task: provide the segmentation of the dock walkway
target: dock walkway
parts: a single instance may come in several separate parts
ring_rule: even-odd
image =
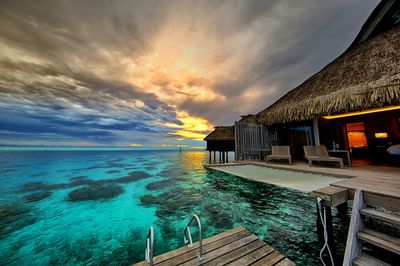
[[[291,266],[296,264],[290,260],[256,236],[252,234],[244,227],[239,227],[203,240],[203,248],[204,254],[202,260],[198,260],[198,242],[194,243],[192,247],[185,246],[158,256],[154,257],[154,265],[262,265]],[[143,261],[133,265],[138,266],[143,266],[149,264]]]

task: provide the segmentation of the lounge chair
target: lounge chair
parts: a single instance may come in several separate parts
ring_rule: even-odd
[[[288,160],[290,165],[291,163],[292,165],[292,159],[290,153],[290,147],[288,146],[272,146],[272,154],[267,156],[266,159],[267,164],[270,160],[279,159]]]
[[[308,161],[310,167],[311,166],[313,161],[322,162],[335,162],[339,163],[340,167],[342,168],[344,167],[342,158],[332,157],[330,157],[327,150],[325,146],[303,146],[305,157]]]

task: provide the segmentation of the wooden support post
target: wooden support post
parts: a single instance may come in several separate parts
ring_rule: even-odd
[[[347,203],[348,199],[349,199],[348,190],[343,188],[331,186],[327,186],[313,191],[313,196],[318,197],[324,200],[324,205],[330,207],[335,207],[341,204],[346,203]]]
[[[320,145],[320,138],[318,124],[318,118],[314,118],[313,121],[313,125],[314,141],[314,145],[316,146]]]
[[[316,204],[317,212],[317,219],[316,223],[317,227],[317,231],[318,239],[320,244],[320,248],[322,248],[325,242],[324,237],[324,229],[321,218],[320,213],[321,212],[323,218],[324,216],[324,212],[326,212],[326,229],[328,237],[328,245],[332,254],[335,265],[339,265],[339,261],[334,240],[332,217],[331,208],[327,206],[326,206],[322,203],[320,209],[318,202],[318,200]],[[325,262],[329,262],[330,260],[327,250],[324,250],[323,257]]]
[[[216,162],[216,151],[214,149],[214,157],[213,160],[215,164]]]
[[[221,158],[222,160],[221,155],[221,151],[219,151],[219,163],[221,163]]]
[[[347,218],[348,206],[348,202],[343,202],[345,203],[339,204],[340,205],[336,206],[337,210],[340,215],[345,215]]]
[[[211,164],[211,151],[209,151],[209,164]]]
[[[238,133],[238,123],[236,120],[234,125],[235,135],[235,149],[234,153],[235,157],[235,161],[238,161],[239,157],[238,158],[239,154],[239,150]]]

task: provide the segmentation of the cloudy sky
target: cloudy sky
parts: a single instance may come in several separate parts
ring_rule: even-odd
[[[113,145],[149,147],[203,146],[201,139],[217,125],[230,125],[243,114],[256,113],[272,103],[343,52],[355,37],[361,26],[378,2],[377,0],[289,0],[269,1],[265,0],[205,1],[200,0],[138,1],[53,1],[1,0],[0,8],[0,144],[37,145]]]

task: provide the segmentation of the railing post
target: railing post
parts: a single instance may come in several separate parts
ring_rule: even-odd
[[[149,263],[150,266],[153,266],[154,248],[154,231],[153,227],[150,227],[146,240],[145,259],[146,262]]]
[[[203,258],[203,254],[202,235],[202,227],[200,217],[199,219],[198,215],[194,214],[187,225],[184,230],[184,242],[186,246],[189,242],[189,245],[187,246],[192,247],[192,240],[190,228],[190,225],[195,219],[197,222],[199,234],[199,253],[198,258],[201,260]],[[188,239],[186,239],[186,234],[188,235]]]

